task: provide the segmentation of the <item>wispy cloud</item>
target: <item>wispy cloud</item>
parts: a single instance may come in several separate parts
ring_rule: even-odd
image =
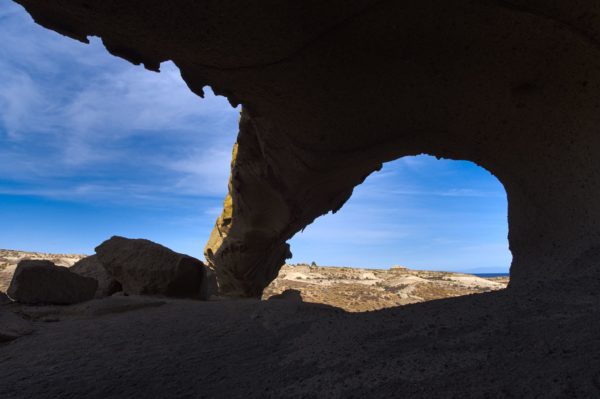
[[[90,46],[79,43],[33,24],[28,15],[12,2],[2,0],[0,36],[7,39],[0,43],[0,173],[6,181],[27,182],[30,186],[14,185],[10,192],[33,193],[44,196],[58,194],[50,187],[62,184],[55,179],[84,178],[92,183],[86,190],[100,197],[121,196],[126,191],[131,194],[130,200],[143,201],[142,191],[163,196],[165,192],[202,196],[223,196],[226,191],[231,149],[237,132],[238,111],[232,110],[225,99],[208,94],[203,101],[188,89],[177,68],[170,62],[162,64],[160,74],[147,71],[108,54],[98,39],[92,39]],[[111,190],[102,182],[120,174],[125,181],[122,187],[137,187],[133,190]],[[81,193],[71,187],[70,192],[77,197]]]

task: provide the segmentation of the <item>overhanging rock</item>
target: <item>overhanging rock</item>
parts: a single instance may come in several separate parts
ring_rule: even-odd
[[[124,0],[18,0],[40,24],[82,41],[92,34],[101,37],[109,52],[156,71],[163,60],[174,60],[191,90],[200,95],[205,84],[244,107],[238,139],[239,148],[231,179],[232,218],[227,235],[212,255],[222,291],[231,295],[258,296],[275,275],[289,251],[286,241],[321,214],[340,208],[362,180],[385,162],[404,156],[425,153],[445,158],[470,160],[489,170],[505,185],[509,206],[509,243],[513,255],[511,286],[525,290],[544,281],[574,276],[597,276],[600,238],[600,134],[600,2],[588,0],[443,1],[439,0],[381,1],[310,0],[299,2],[268,1],[251,3],[231,0],[183,2]]]

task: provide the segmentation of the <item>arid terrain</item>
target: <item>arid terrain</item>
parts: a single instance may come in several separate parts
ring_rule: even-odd
[[[369,311],[432,300],[493,291],[506,288],[507,282],[490,280],[466,274],[445,272],[414,270],[397,266],[393,267],[388,270],[355,268],[300,265],[284,265],[277,278],[268,286],[263,295],[264,299],[289,289],[294,289],[301,293],[303,301],[308,302],[325,304],[356,312]]]
[[[486,279],[467,274],[444,272],[413,270],[402,267],[394,266],[388,270],[341,267],[300,265],[285,265],[281,270],[277,279],[268,286],[263,295],[264,300],[290,289],[299,291],[304,302],[319,303],[338,307],[351,312],[369,311],[438,299],[494,291],[506,288],[507,279]],[[0,250],[0,292],[6,292],[17,264],[21,259],[49,259],[57,265],[69,267],[87,255],[65,254],[54,254],[9,250]]]

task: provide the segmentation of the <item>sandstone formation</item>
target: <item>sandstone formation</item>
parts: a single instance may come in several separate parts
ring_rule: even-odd
[[[200,261],[187,255],[177,253],[163,246],[144,239],[131,239],[115,236],[96,247],[97,258],[102,264],[110,276],[120,283],[125,293],[135,295],[160,295],[171,297],[202,299],[208,299],[208,281],[204,264]]]
[[[75,263],[70,269],[73,272],[79,275],[93,278],[98,281],[98,287],[95,296],[97,298],[104,298],[122,290],[121,284],[108,273],[100,261],[98,259],[96,254],[82,259]]]
[[[214,226],[208,241],[203,252],[208,263],[211,268],[215,268],[215,254],[221,246],[228,234],[231,226],[233,214],[233,202],[231,193],[232,191],[232,179],[230,175],[228,186],[228,192],[223,204],[223,209]],[[238,146],[235,142],[232,154],[231,168],[233,169],[237,155],[237,150]]]
[[[23,260],[18,264],[7,292],[12,299],[18,302],[28,304],[51,304],[64,305],[82,302],[92,299],[97,291],[98,283],[94,278],[83,277],[71,272],[68,268],[54,265],[51,261],[35,260]]]
[[[227,236],[212,258],[223,293],[258,297],[290,254],[286,241],[318,216],[340,209],[355,187],[385,162],[404,156],[425,153],[440,157],[473,161],[493,173],[504,184],[508,199],[509,243],[513,255],[511,287],[531,291],[555,279],[598,276],[600,208],[599,136],[600,116],[600,3],[592,0],[553,0],[459,1],[415,0],[396,2],[375,0],[282,2],[272,1],[251,3],[232,0],[176,3],[155,0],[101,1],[77,0],[70,1],[16,0],[42,25],[86,43],[89,35],[100,36],[109,52],[157,72],[162,61],[173,60],[192,91],[200,95],[207,84],[235,105],[243,104],[237,155],[231,178],[232,216]]]

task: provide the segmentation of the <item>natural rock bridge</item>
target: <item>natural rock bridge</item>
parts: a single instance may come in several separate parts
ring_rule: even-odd
[[[246,2],[230,0],[211,1],[17,0],[43,26],[85,42],[88,36],[100,36],[109,52],[157,72],[162,61],[173,60],[192,91],[202,96],[202,88],[209,84],[217,94],[225,95],[233,105],[243,104],[237,150],[230,183],[230,201],[206,250],[218,273],[222,292],[232,295],[258,296],[276,274],[290,252],[286,241],[320,215],[338,210],[351,195],[353,188],[385,162],[404,156],[425,153],[441,157],[473,161],[491,171],[506,187],[509,207],[509,240],[513,258],[510,283],[514,290],[528,290],[549,281],[571,277],[597,277],[600,258],[600,95],[600,2],[589,0],[413,0],[400,2],[375,0],[323,0]]]

